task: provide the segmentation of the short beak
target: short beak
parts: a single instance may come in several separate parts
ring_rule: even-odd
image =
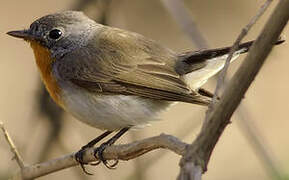
[[[30,30],[20,30],[18,31],[10,31],[6,33],[9,35],[17,38],[21,38],[25,40],[34,40],[37,38],[28,31]]]

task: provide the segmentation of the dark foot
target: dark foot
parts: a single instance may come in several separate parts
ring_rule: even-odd
[[[213,98],[214,95],[215,94],[203,88],[200,88],[198,91],[198,93],[204,96],[208,97]]]
[[[96,159],[98,158],[99,160],[98,165],[101,161],[108,169],[115,169],[118,163],[118,160],[117,159],[115,160],[114,161],[112,164],[108,164],[110,163],[103,157],[103,153],[106,148],[112,144],[106,143],[104,143],[102,144],[97,148],[95,149],[94,154],[94,155]]]
[[[118,164],[118,160],[113,160],[115,161],[111,164],[109,164],[107,160],[104,159],[103,155],[103,151],[109,146],[113,145],[116,141],[118,139],[126,132],[130,129],[130,127],[126,127],[126,128],[121,129],[119,132],[106,142],[100,145],[94,152],[95,159],[96,158],[97,158],[109,169],[115,169],[117,164]]]
[[[208,98],[213,98],[214,97],[214,93],[211,92],[203,88],[200,88],[198,91],[198,93],[202,95],[203,96],[210,97]],[[217,100],[220,100],[220,97],[217,97]]]
[[[83,161],[83,157],[85,152],[88,148],[82,147],[75,155],[75,160],[78,162],[82,169],[85,174],[89,175],[93,175],[93,174],[88,172],[85,168],[86,167],[84,166],[89,164]]]
[[[107,168],[111,169],[115,169],[116,165],[118,164],[118,160],[116,160],[111,164],[109,164],[107,160],[104,159],[102,154],[106,147],[110,146],[115,143],[115,141],[119,138],[126,132],[129,130],[129,127],[127,127],[122,129],[119,132],[106,142],[102,144],[97,148],[95,149],[94,154],[95,158],[100,160],[93,163],[87,163],[83,161],[83,157],[86,150],[93,147],[95,144],[105,137],[111,133],[113,132],[111,131],[107,131],[98,137],[91,141],[86,145],[81,148],[75,155],[75,158],[76,160],[80,165],[82,169],[86,174],[91,175],[93,175],[85,170],[85,165],[98,165],[101,161]]]
[[[86,174],[91,175],[92,175],[91,173],[87,172],[84,165],[97,165],[102,161],[99,161],[92,163],[89,164],[84,162],[83,159],[84,154],[86,150],[93,147],[94,145],[107,136],[111,133],[113,132],[111,131],[107,131],[105,132],[91,141],[86,145],[81,148],[75,155],[75,159],[80,165],[82,169]]]

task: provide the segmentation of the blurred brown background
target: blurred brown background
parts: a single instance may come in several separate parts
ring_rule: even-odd
[[[28,44],[23,41],[9,37],[5,33],[9,31],[29,27],[30,23],[41,16],[58,11],[71,8],[77,4],[77,0],[51,0],[7,1],[2,0],[0,8],[0,87],[0,119],[5,125],[15,142],[26,163],[37,163],[40,158],[49,159],[76,151],[90,140],[100,134],[100,131],[79,122],[69,115],[65,114],[63,126],[58,139],[54,141],[44,150],[45,137],[47,136],[48,121],[38,112],[37,101],[39,90],[39,77],[32,52]],[[247,93],[242,103],[242,115],[248,125],[253,128],[263,147],[275,162],[267,163],[263,162],[264,157],[255,145],[240,119],[240,113],[235,113],[229,126],[215,148],[207,172],[204,176],[204,180],[249,179],[272,179],[272,164],[282,176],[288,175],[289,167],[289,119],[287,113],[289,109],[289,80],[288,42],[285,42],[271,53],[266,63]],[[161,1],[151,0],[114,0],[110,5],[110,10],[106,17],[108,24],[140,33],[148,37],[156,40],[176,51],[184,51],[196,48],[188,37],[180,28],[165,8]],[[216,1],[204,0],[186,0],[186,5],[191,11],[193,17],[211,47],[218,47],[231,45],[241,30],[256,13],[263,1],[256,1],[246,0],[240,1],[220,0]],[[179,171],[178,164],[180,157],[165,150],[159,150],[147,154],[135,160],[126,162],[120,162],[117,170],[109,170],[101,165],[97,167],[88,167],[89,171],[94,173],[94,176],[84,176],[79,167],[70,168],[38,179],[61,179],[68,178],[73,180],[82,179],[175,179]],[[162,133],[172,134],[190,143],[197,134],[201,122],[204,118],[206,108],[195,105],[180,103],[161,116],[163,120],[152,124],[152,126],[128,134],[118,142],[125,143]],[[5,179],[18,168],[6,142],[1,134],[0,139],[0,179]],[[245,40],[251,40],[257,36],[277,2],[275,1],[259,22],[253,28]],[[234,72],[244,57],[244,55],[231,65],[229,76]],[[216,82],[212,80],[204,86],[213,91]],[[95,15],[92,7],[87,8],[90,15]],[[289,31],[286,27],[283,34],[289,38]],[[40,151],[44,151],[46,155],[39,155]]]

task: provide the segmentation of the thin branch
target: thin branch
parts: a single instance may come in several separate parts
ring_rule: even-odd
[[[281,0],[270,17],[264,28],[252,47],[246,58],[225,89],[220,101],[216,102],[215,107],[212,112],[208,114],[208,120],[204,123],[200,133],[195,140],[189,147],[185,156],[181,160],[180,165],[181,169],[178,178],[180,180],[201,179],[200,175],[196,179],[195,177],[196,173],[191,172],[196,172],[199,174],[200,169],[205,172],[212,152],[217,142],[225,128],[230,122],[230,118],[244,96],[244,95],[247,90],[262,66],[266,58],[271,51],[274,44],[278,39],[289,18],[289,0]]]
[[[22,170],[25,166],[24,162],[17,149],[10,136],[4,126],[3,122],[0,122],[0,128],[1,128],[5,138],[9,145],[12,153],[14,154],[14,158],[15,158],[17,163]]]
[[[252,127],[252,123],[253,123],[248,117],[244,118],[244,113],[240,113],[245,111],[245,113],[247,117],[249,112],[246,111],[246,107],[244,105],[239,107],[238,115],[240,118],[239,124],[241,127],[241,129],[244,134],[247,138],[248,141],[254,149],[255,150],[257,155],[264,163],[266,168],[267,168],[266,171],[271,177],[281,179],[281,173],[278,169],[276,163],[273,159],[268,152],[268,147],[265,148],[259,137],[261,132],[257,133],[256,130],[257,127]],[[250,29],[262,15],[266,10],[272,1],[273,0],[267,0],[261,7],[256,16],[254,16],[249,24],[244,28],[232,47],[237,47],[236,48],[235,50],[232,48],[230,54],[227,59],[226,62],[222,75],[219,76],[216,90],[215,91],[215,97],[218,97],[222,85],[225,84],[225,79],[226,73],[232,57],[234,51],[236,50],[243,37],[247,34]],[[214,98],[213,102],[215,102],[217,98]]]
[[[224,85],[225,77],[232,58],[234,54],[234,53],[238,48],[241,41],[247,34],[252,27],[260,18],[264,13],[269,6],[271,4],[272,0],[267,0],[261,7],[257,13],[250,21],[242,30],[238,37],[234,43],[225,62],[224,68],[222,70],[219,76],[219,78],[217,82],[217,84],[214,95],[212,106],[209,107],[209,111],[215,103],[216,103],[217,99],[220,95],[220,90]]]
[[[139,158],[137,158],[133,160],[134,165],[133,163],[134,170],[132,171],[132,175],[131,175],[133,179],[144,180],[146,179],[145,174],[146,176],[146,172],[143,170],[145,166],[142,165],[144,165],[142,160]],[[141,137],[141,134],[138,134],[141,132],[131,131],[129,132],[130,138],[130,142],[134,142],[138,140],[136,139],[141,139],[137,137]]]
[[[224,68],[222,70],[220,74],[218,79],[216,88],[214,94],[213,100],[206,113],[206,115],[203,127],[202,128],[202,132],[206,126],[204,125],[207,123],[208,123],[210,115],[211,115],[216,107],[217,98],[220,97],[220,94],[219,94],[221,87],[225,86],[224,85],[225,77],[230,64],[230,62],[234,54],[234,53],[238,48],[241,41],[247,34],[252,27],[257,21],[264,13],[269,6],[271,4],[272,0],[267,0],[261,7],[258,11],[257,13],[242,30],[233,45],[225,62]],[[201,173],[197,173],[198,175]],[[200,168],[197,169],[200,170]]]
[[[181,27],[184,32],[191,38],[192,42],[196,45],[198,49],[202,49],[207,48],[209,47],[208,43],[205,38],[202,34],[200,30],[198,29],[197,25],[194,21],[190,12],[186,7],[183,1],[184,0],[162,0],[162,2],[173,17],[176,21]]]
[[[252,137],[249,139],[247,138],[251,145],[251,146],[255,147],[254,149],[259,158],[264,162],[266,168],[266,172],[268,172],[271,177],[281,177],[281,173],[278,169],[276,163],[267,151],[268,151],[268,145],[265,149],[259,140],[257,135],[255,131],[253,131],[251,126],[250,126],[252,122],[248,122],[247,118],[242,118],[244,116],[240,112],[242,107],[239,107],[239,113],[238,113],[241,118],[241,128],[246,137]],[[188,11],[185,7],[183,2],[181,1],[163,0],[162,2],[164,3],[170,13],[183,28],[182,29],[187,35],[191,37],[192,42],[196,44],[200,48],[202,47],[202,43],[197,43],[200,41],[194,41],[195,37],[200,37],[204,40],[204,44],[208,44],[202,36],[201,32],[197,30],[196,24],[192,21],[192,27],[188,26],[189,22],[186,22],[191,19],[190,13],[185,13]],[[148,167],[157,160],[166,154],[162,152],[155,154],[155,158],[153,158],[149,161],[147,161],[143,167]],[[268,1],[260,8],[259,15],[254,17],[251,21],[251,24],[256,21],[257,21],[257,17],[261,15],[266,9],[269,5],[271,1],[269,3]],[[178,12],[186,12],[180,15]],[[216,91],[220,91],[220,87],[219,86]],[[142,168],[142,172],[148,168]],[[190,30],[190,28],[196,28],[195,32],[194,29]],[[248,32],[249,28],[245,28]],[[225,61],[230,63],[230,60]],[[219,92],[215,93],[219,95]],[[244,104],[242,108],[245,108]],[[181,137],[180,135],[176,137]],[[173,4],[178,4],[176,5]],[[204,47],[207,48],[209,47]],[[189,132],[191,131],[186,131]]]
[[[277,168],[277,164],[271,156],[269,152],[269,146],[264,147],[264,146],[261,141],[258,135],[260,135],[260,131],[257,135],[256,130],[256,126],[253,130],[252,125],[252,121],[247,117],[245,118],[241,112],[246,110],[244,105],[239,108],[238,116],[239,116],[241,120],[239,122],[242,131],[247,138],[247,139],[254,148],[258,157],[265,163],[263,163],[266,168],[266,171],[271,177],[280,179],[282,172]],[[194,32],[194,29],[190,31],[187,29],[192,27],[186,25],[189,24],[186,19],[191,19],[190,13],[184,13],[184,15],[180,17],[181,14],[176,13],[182,11],[186,12],[187,10],[185,7],[183,2],[181,1],[163,0],[163,2],[172,16],[181,18],[175,18],[179,24],[183,24],[183,27],[187,27],[186,29],[182,28],[186,34],[191,37],[192,41],[197,36],[202,37],[201,32]],[[251,25],[257,21],[258,17],[262,15],[272,1],[268,1],[260,8],[259,15],[255,16],[251,21]],[[159,158],[166,154],[161,152],[155,155],[155,158],[152,158],[152,160],[145,163],[144,167],[150,167],[150,164],[155,163],[155,159],[161,159]],[[250,27],[248,28],[244,28],[249,32]],[[198,47],[201,47],[202,43],[199,43]],[[248,115],[249,111],[246,111],[245,115]],[[197,44],[196,40],[192,42]],[[180,4],[177,6],[173,5],[175,4]],[[192,26],[193,29],[197,26]],[[209,44],[205,41],[204,42],[205,44]],[[228,59],[227,62],[231,62]],[[217,88],[219,92],[220,88]],[[181,135],[176,137],[182,137]],[[146,170],[143,167],[142,170]],[[218,92],[215,94],[219,94]],[[192,24],[195,25],[197,24]],[[206,38],[201,38],[204,39]],[[186,131],[189,132],[191,131]]]
[[[121,160],[130,160],[156,149],[162,148],[164,149],[168,149],[174,152],[179,155],[184,155],[186,150],[187,144],[174,137],[170,135],[161,134],[161,135],[134,142],[129,144],[123,145],[118,145],[107,147],[103,153],[103,157],[108,160],[112,160],[116,159]],[[59,158],[55,159],[42,163],[29,166],[25,166],[22,170],[14,175],[18,177],[20,172],[23,179],[30,179],[35,178],[49,174],[59,170],[67,168],[78,165],[74,158],[75,154],[74,153],[66,155]],[[84,156],[84,160],[86,163],[98,160],[94,158],[94,149],[88,149]]]
[[[190,119],[188,119],[186,123],[178,128],[176,137],[181,138],[179,139],[184,139],[192,132],[196,131],[196,130],[201,124],[201,119],[197,119],[193,121]],[[142,173],[146,173],[146,171],[159,161],[162,158],[166,155],[167,155],[168,152],[160,152],[162,151],[155,153],[152,158],[149,159],[144,162],[142,162],[142,169],[141,167]],[[127,179],[135,179],[136,175],[136,171],[129,176],[128,177]]]

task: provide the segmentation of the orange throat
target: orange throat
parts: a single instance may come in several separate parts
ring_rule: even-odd
[[[34,41],[30,41],[30,44],[34,52],[35,60],[36,58],[36,63],[41,74],[41,77],[49,93],[52,98],[58,105],[62,106],[63,103],[62,102],[60,98],[60,95],[61,89],[60,89],[54,76],[52,73],[52,64],[54,60],[54,59],[51,58],[51,54],[48,49],[39,44],[38,42]]]

